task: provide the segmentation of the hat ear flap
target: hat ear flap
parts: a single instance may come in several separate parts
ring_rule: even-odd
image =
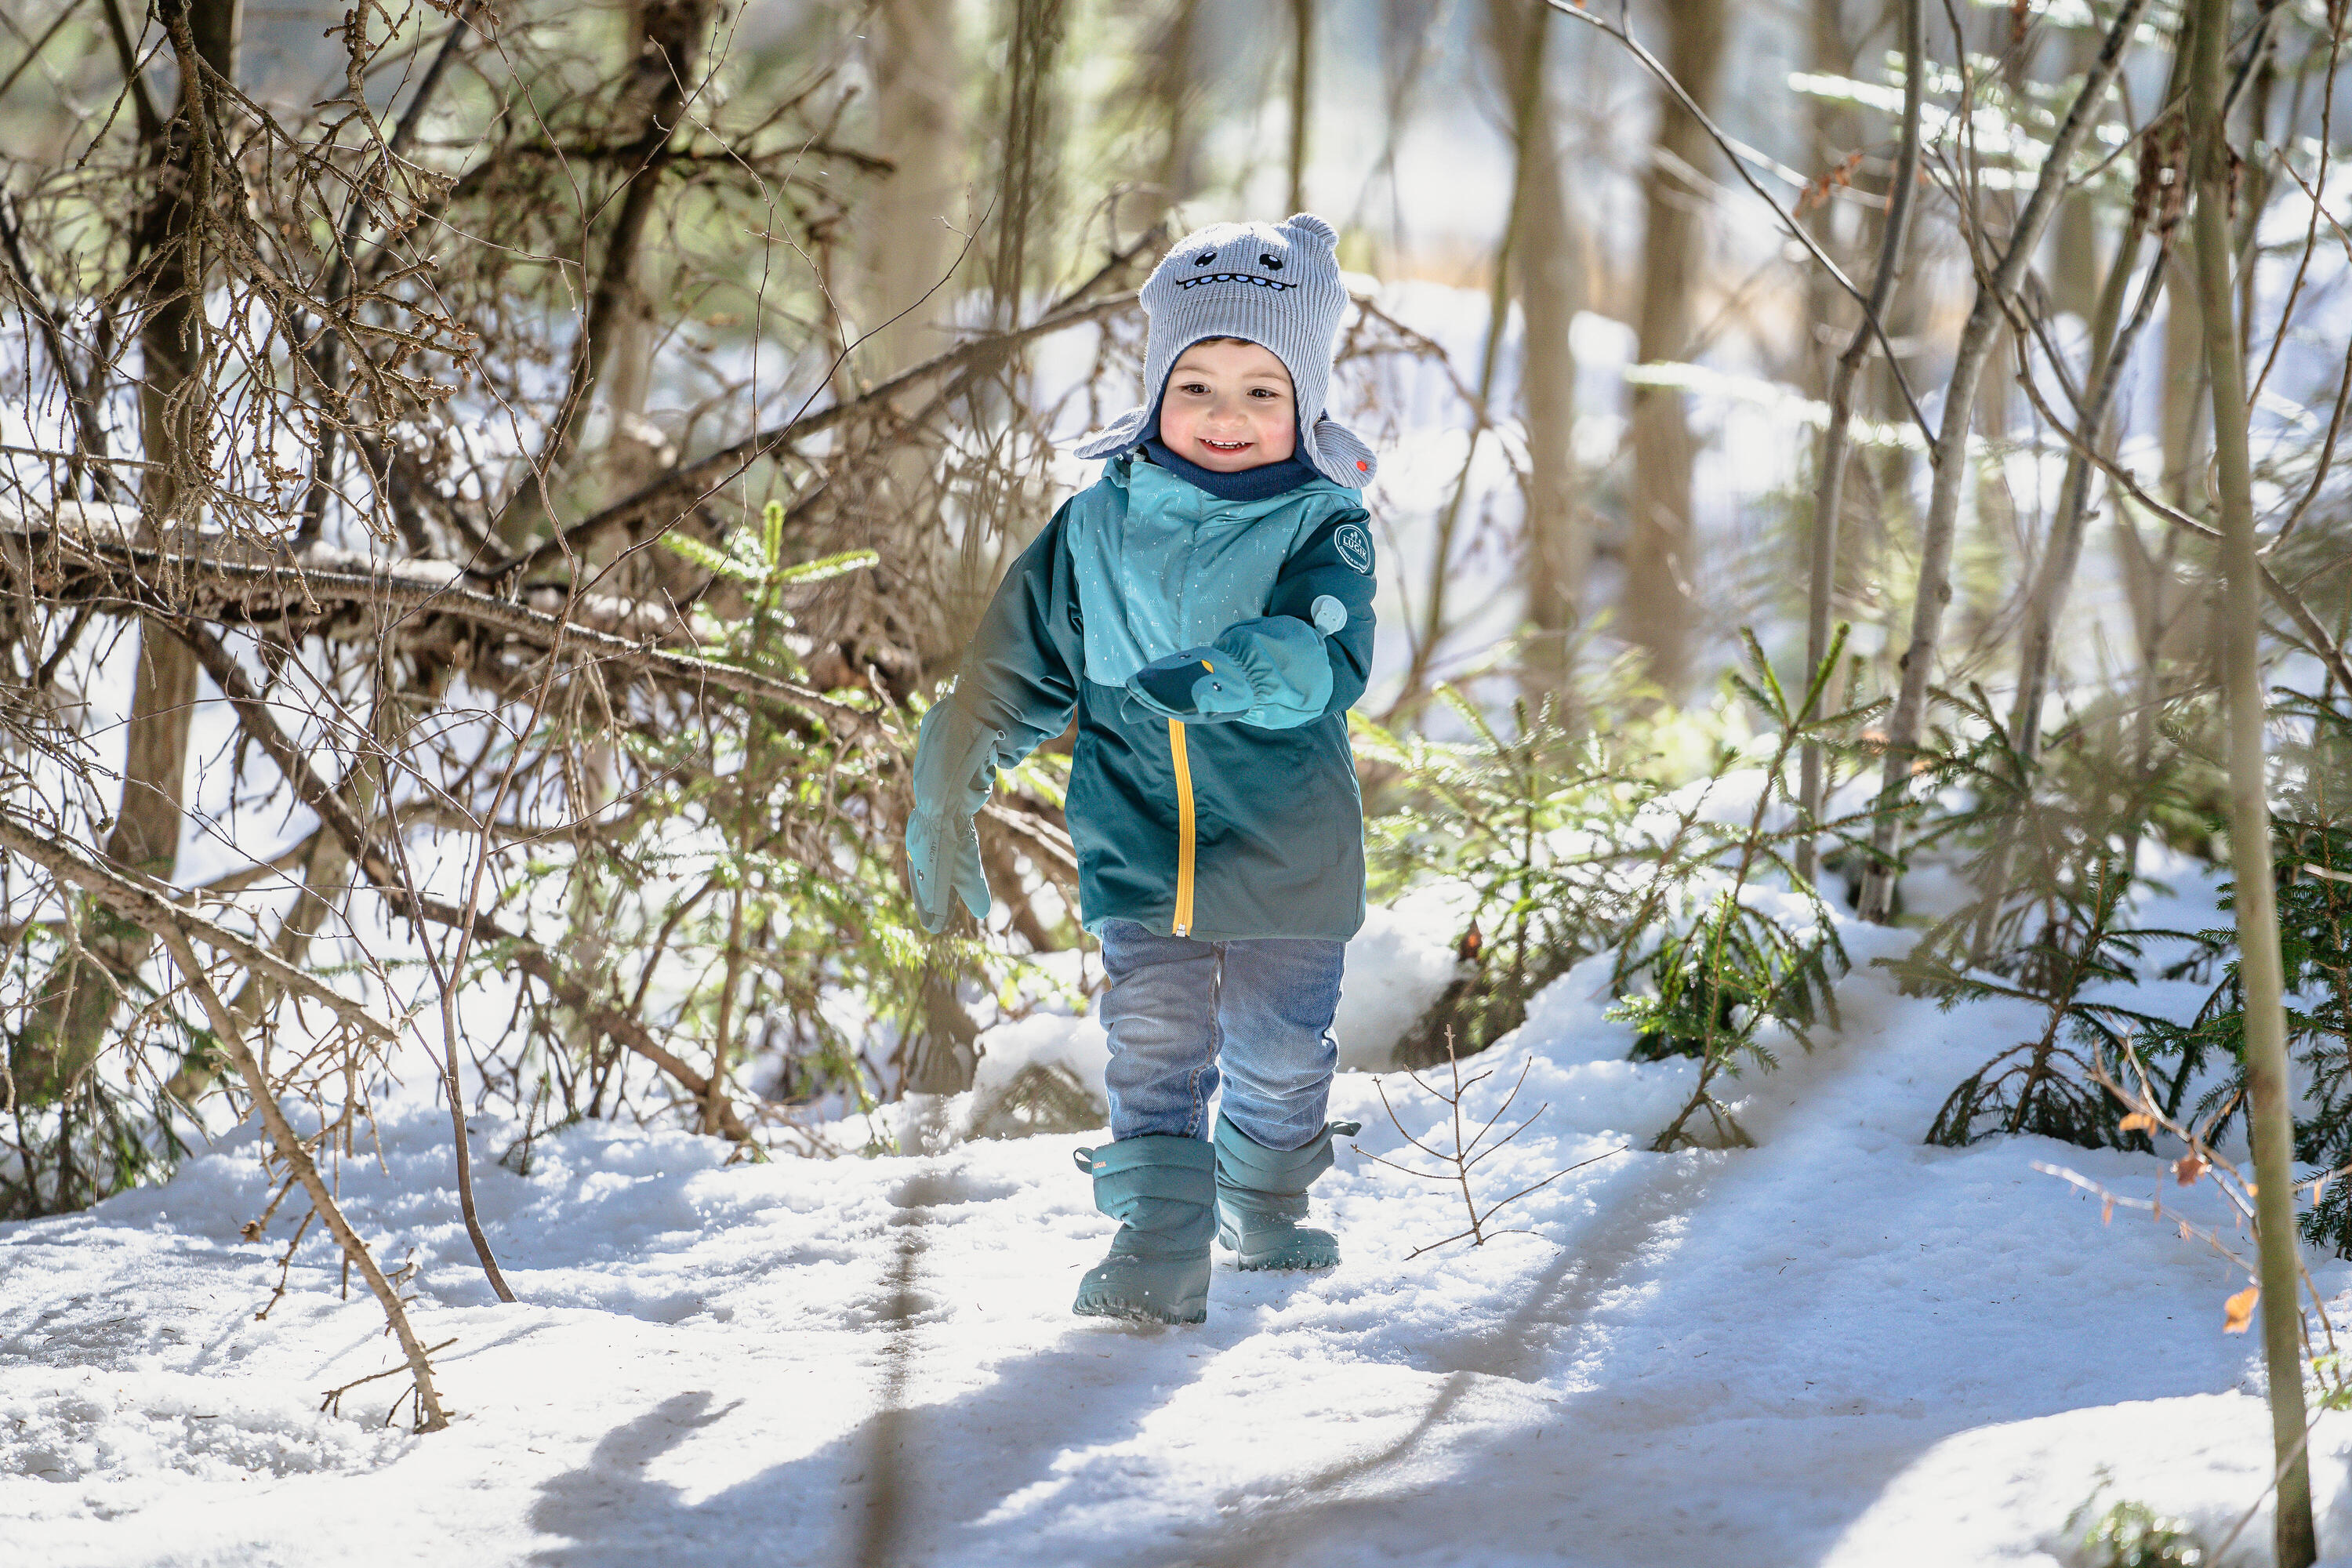
[[[1337,232],[1329,223],[1315,214],[1303,212],[1287,218],[1282,226],[1294,231],[1301,236],[1318,240],[1327,248],[1336,248]]]

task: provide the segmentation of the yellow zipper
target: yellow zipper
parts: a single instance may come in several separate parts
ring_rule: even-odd
[[[1184,723],[1171,718],[1169,728],[1179,816],[1179,842],[1175,903],[1171,933],[1178,937],[1187,936],[1192,922],[1196,824]]]

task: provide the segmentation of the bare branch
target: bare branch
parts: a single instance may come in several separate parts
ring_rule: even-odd
[[[448,1425],[434,1384],[427,1352],[412,1329],[399,1295],[348,1220],[280,1107],[266,1073],[246,1040],[238,1019],[212,987],[179,925],[166,917],[152,928],[172,955],[247,1085],[279,1158],[290,1168],[352,1266],[360,1271],[399,1342],[415,1384],[419,1409],[418,1431],[442,1430]]]
[[[366,1005],[341,995],[251,941],[180,905],[164,887],[135,873],[107,868],[5,812],[0,810],[0,847],[39,864],[63,882],[83,890],[121,918],[150,932],[184,932],[291,992],[331,1009],[342,1023],[380,1042],[390,1045],[396,1037]]]

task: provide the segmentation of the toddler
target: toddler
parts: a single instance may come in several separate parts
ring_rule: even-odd
[[[1219,224],[1192,234],[1166,254],[1140,292],[1150,321],[1143,405],[1077,447],[1078,456],[1108,459],[1098,481],[1066,503],[1013,566],[980,624],[954,689],[922,722],[907,842],[916,903],[928,929],[941,930],[955,899],[984,919],[990,900],[971,822],[996,774],[1077,721],[1066,814],[1080,862],[1081,921],[1100,941],[1109,984],[1099,1008],[1108,1036],[1110,1144],[1077,1152],[1101,1211],[1122,1223],[1107,1258],[1084,1277],[1076,1313],[1186,1323],[1204,1321],[1213,1236],[1246,1268],[1324,1268],[1339,1261],[1333,1237],[1304,1226],[1308,1184],[1332,1163],[1331,1139],[1356,1127],[1325,1122],[1345,942],[1363,921],[1362,809],[1344,715],[1366,686],[1373,642],[1374,552],[1359,492],[1374,473],[1371,451],[1323,411],[1344,296],[1330,225],[1303,213],[1281,224]]]

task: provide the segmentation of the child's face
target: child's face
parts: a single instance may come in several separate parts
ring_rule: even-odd
[[[1259,344],[1233,341],[1198,342],[1184,352],[1171,373],[1160,409],[1160,438],[1172,452],[1213,471],[1235,472],[1281,461],[1294,455],[1297,417],[1290,378],[1278,357]]]

